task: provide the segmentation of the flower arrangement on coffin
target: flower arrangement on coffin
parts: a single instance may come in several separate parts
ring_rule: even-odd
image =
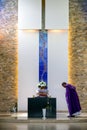
[[[38,85],[38,87],[41,86],[39,87],[44,87],[42,86],[46,87],[46,82],[42,81],[40,81]]]
[[[38,95],[41,96],[48,96],[48,91],[46,86],[46,82],[42,81],[40,81],[38,85],[38,89],[39,87],[38,91]]]

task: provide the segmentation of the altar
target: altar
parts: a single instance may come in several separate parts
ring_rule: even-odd
[[[31,98],[28,98],[28,118],[42,118],[43,116],[42,109],[45,108],[46,110],[46,118],[56,118],[56,98],[44,97],[35,97]]]

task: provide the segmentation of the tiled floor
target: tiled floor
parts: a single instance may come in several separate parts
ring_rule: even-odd
[[[27,117],[27,113],[0,113],[0,130],[87,130],[87,115],[86,113],[82,113],[79,117],[75,118],[67,118],[67,113],[57,113],[57,118],[55,119],[47,119],[43,120],[42,118],[38,119],[28,119]]]
[[[0,130],[87,130],[87,123],[48,123],[50,124],[46,123],[0,123]]]
[[[77,123],[82,122],[80,123],[87,122],[87,114],[85,113],[80,113],[82,114],[75,118],[69,118],[67,117],[68,113],[57,113],[57,114],[56,118],[45,118],[47,119],[39,118],[28,118],[27,112],[24,112],[20,113],[0,113],[0,122],[6,122],[17,123],[15,122],[24,123]]]

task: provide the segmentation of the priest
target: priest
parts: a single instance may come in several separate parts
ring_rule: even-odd
[[[81,107],[78,95],[76,91],[76,87],[75,87],[72,85],[65,82],[63,82],[62,85],[66,90],[66,94],[65,95],[68,108],[69,114],[68,118],[69,117],[75,117],[80,114],[81,110]]]

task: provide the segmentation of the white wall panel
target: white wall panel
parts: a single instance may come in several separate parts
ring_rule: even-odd
[[[52,97],[56,97],[57,99],[57,110],[67,110],[67,107],[65,97],[65,90],[61,85],[61,83],[65,81],[66,82],[67,82],[68,76],[68,39],[67,41],[68,37],[68,33],[66,32],[48,32],[48,83],[49,93]]]
[[[18,0],[18,25],[19,29],[41,29],[41,11],[42,13],[41,8],[41,0]]]
[[[68,17],[69,13],[68,14],[69,10],[68,7],[69,9],[69,4],[68,0],[46,0],[46,7],[45,14],[46,18],[45,19],[45,26],[46,24],[45,28],[48,29],[68,29],[68,23],[69,25],[68,20],[69,15]]]
[[[39,69],[38,65],[39,61],[38,62],[39,54],[38,50],[39,46],[39,36],[38,32],[29,32],[19,31],[19,36],[18,53],[18,110],[20,111],[22,110],[26,111],[27,109],[27,98],[30,97],[31,97],[36,94],[36,92],[38,81],[38,71],[39,73],[38,67]]]

